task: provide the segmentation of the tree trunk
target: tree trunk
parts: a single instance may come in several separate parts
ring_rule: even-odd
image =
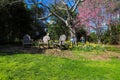
[[[70,28],[70,35],[71,37],[75,36],[75,29],[74,28]]]
[[[97,32],[97,40],[99,45],[101,43],[101,39],[100,35],[101,37],[100,33],[100,29],[98,27]]]

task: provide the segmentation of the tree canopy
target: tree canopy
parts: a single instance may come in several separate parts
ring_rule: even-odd
[[[0,37],[2,41],[8,40],[5,42],[11,42],[12,40],[12,42],[16,40],[16,38],[21,39],[25,33],[30,33],[32,29],[31,25],[33,21],[32,17],[31,17],[30,13],[25,6],[25,4],[21,2],[16,2],[11,4],[9,3],[5,5],[5,6],[0,9],[0,15],[1,13],[0,18],[0,27],[1,25],[0,30],[1,30],[0,33]]]

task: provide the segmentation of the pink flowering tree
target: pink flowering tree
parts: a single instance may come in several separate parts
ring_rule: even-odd
[[[114,11],[116,15],[116,12],[113,10],[117,7],[115,7],[116,3],[114,0],[114,2],[107,0],[85,0],[84,2],[79,5],[78,12],[79,13],[77,17],[77,25],[81,25],[81,26],[83,25],[87,27],[85,28],[91,28],[96,31],[96,33],[98,37],[98,41],[100,44],[101,40],[102,30],[101,30],[104,25],[105,27],[105,24],[110,24],[110,23],[115,16],[110,10]],[[112,18],[111,16],[112,14]]]
[[[109,26],[108,29],[110,37],[110,43],[114,44],[118,44],[118,43],[120,39],[119,37],[120,33],[120,1],[114,0],[108,3],[111,5],[107,10],[107,15],[108,13],[107,17],[108,15],[107,20],[108,18],[107,22],[107,26]]]

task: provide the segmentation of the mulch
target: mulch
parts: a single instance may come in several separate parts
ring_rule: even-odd
[[[38,47],[31,47],[25,48],[22,46],[10,46],[8,47],[0,47],[0,52],[9,53],[43,53],[44,51],[45,50]]]

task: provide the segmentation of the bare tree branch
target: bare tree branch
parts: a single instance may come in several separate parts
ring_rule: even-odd
[[[47,6],[41,3],[38,3],[45,7],[55,16],[61,20],[65,23],[66,23],[66,20],[53,11]]]
[[[59,0],[64,4],[62,5],[66,5],[66,4],[63,0]]]
[[[72,5],[71,11],[74,12],[81,1],[82,2],[86,0],[77,0],[73,6]]]
[[[59,9],[62,10],[67,10],[67,9],[59,6],[55,6]]]
[[[52,14],[51,13],[47,15],[47,16],[39,18],[36,19],[40,20],[43,20],[51,16]]]

